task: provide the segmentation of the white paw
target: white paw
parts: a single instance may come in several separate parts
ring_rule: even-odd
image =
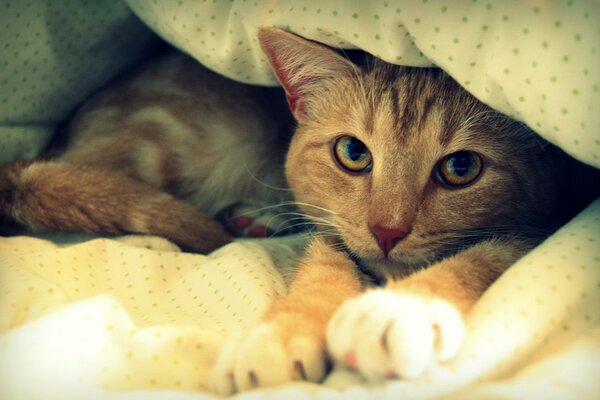
[[[212,388],[214,392],[223,395],[229,395],[233,393],[258,387],[269,387],[295,380],[320,381],[326,372],[325,353],[322,345],[308,337],[299,336],[291,338],[287,342],[282,339],[278,326],[274,323],[264,323],[247,332],[234,335],[227,340],[222,349],[212,374]]]
[[[118,241],[129,245],[135,247],[148,249],[158,251],[181,252],[181,249],[176,245],[170,241],[164,238],[156,236],[146,235],[128,235],[115,238]]]
[[[461,314],[453,305],[442,299],[425,297],[410,293],[402,293],[381,289],[368,292],[343,304],[330,321],[327,328],[327,347],[333,359],[358,371],[368,378],[375,380],[391,377],[410,379],[416,378],[435,363],[447,360],[455,356],[463,342],[464,334],[464,323]]]

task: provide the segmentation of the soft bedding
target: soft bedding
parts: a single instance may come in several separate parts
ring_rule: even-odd
[[[276,25],[331,45],[364,49],[388,61],[406,65],[440,65],[483,102],[518,119],[580,160],[600,168],[599,67],[600,28],[597,21],[600,6],[595,1],[379,1],[196,1],[58,2],[1,0],[0,10],[0,162],[35,156],[76,104],[107,81],[152,53],[158,39],[135,18],[136,13],[151,30],[211,68],[234,79],[261,84],[275,84],[254,37],[257,25]],[[149,399],[208,399],[209,371],[225,335],[252,326],[274,296],[283,292],[290,269],[305,240],[302,236],[278,239],[239,241],[206,256],[140,248],[104,237],[65,246],[34,237],[0,237],[0,399],[140,398]],[[596,399],[600,393],[600,205],[599,199],[568,224],[517,263],[492,286],[468,317],[467,339],[457,359],[426,374],[416,382],[369,382],[338,366],[323,384],[294,383],[283,387],[238,394],[235,398],[350,399],[495,398]]]

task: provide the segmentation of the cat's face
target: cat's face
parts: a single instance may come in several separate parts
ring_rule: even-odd
[[[549,206],[548,199],[556,197],[540,146],[523,127],[496,113],[469,95],[444,73],[434,69],[404,69],[377,62],[368,69],[358,70],[340,58],[336,67],[340,72],[317,81],[313,76],[298,88],[286,80],[286,71],[278,75],[291,98],[290,104],[298,121],[298,127],[289,150],[286,167],[287,179],[304,212],[322,227],[323,235],[330,235],[377,275],[399,276],[415,267],[427,264],[475,235],[512,229],[517,225],[533,224]],[[302,53],[313,55],[303,65],[324,57],[310,42]],[[311,74],[306,68],[302,74]]]

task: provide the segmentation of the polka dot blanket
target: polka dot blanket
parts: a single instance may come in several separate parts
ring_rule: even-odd
[[[152,54],[158,35],[221,74],[249,83],[276,84],[256,43],[256,26],[275,25],[333,46],[364,49],[392,63],[420,66],[440,65],[480,100],[518,119],[580,160],[600,168],[599,68],[600,7],[597,1],[508,1],[476,0],[300,1],[130,0],[126,2],[0,0],[0,162],[36,156],[51,138],[51,134],[79,102],[110,79]],[[0,399],[213,399],[207,389],[209,372],[226,334],[253,325],[273,297],[284,292],[289,269],[302,246],[303,238],[238,241],[207,256],[138,248],[111,239],[95,239],[67,246],[31,237],[0,237]],[[600,199],[517,263],[492,286],[467,318],[467,339],[457,358],[432,370],[415,382],[370,382],[338,366],[322,384],[296,384],[238,394],[237,399],[531,399],[597,399],[600,389],[600,206]]]

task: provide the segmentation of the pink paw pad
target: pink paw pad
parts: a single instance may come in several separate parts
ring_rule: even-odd
[[[280,230],[281,222],[276,220],[272,215],[265,213],[257,212],[255,208],[241,203],[237,203],[224,209],[217,214],[216,218],[220,220],[229,232],[236,237],[265,238],[275,236]],[[279,231],[271,227],[271,225],[277,228]]]
[[[250,237],[259,238],[263,238],[270,237],[274,235],[274,231],[271,229],[265,226],[261,225],[258,225],[251,227],[247,234]]]
[[[350,368],[354,370],[358,369],[357,368],[357,360],[355,354],[352,352],[346,354],[343,360],[345,365]]]
[[[398,378],[398,376],[396,372],[394,370],[390,369],[388,370],[387,370],[385,374],[385,378],[390,379],[394,378]]]
[[[247,216],[241,215],[232,218],[232,224],[235,228],[240,229],[244,229],[249,227],[253,223],[253,219]]]

